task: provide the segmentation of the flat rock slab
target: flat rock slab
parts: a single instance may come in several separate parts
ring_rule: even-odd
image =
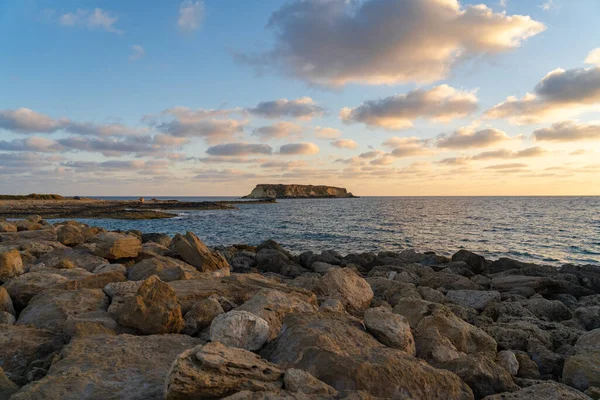
[[[130,335],[108,336],[100,335],[74,339],[60,354],[61,360],[53,364],[45,377],[26,386],[17,394],[10,398],[16,400],[44,400],[117,399],[142,400],[163,398],[164,383],[171,365],[180,353],[199,344],[201,340],[183,335],[166,335],[134,336]]]

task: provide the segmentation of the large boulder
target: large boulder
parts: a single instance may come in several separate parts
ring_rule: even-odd
[[[60,360],[54,363],[45,377],[26,386],[10,400],[49,400],[112,399],[162,399],[164,383],[171,365],[180,353],[198,344],[200,340],[183,335],[166,335],[134,336],[125,334],[116,336],[104,335],[93,335],[85,337],[77,337],[60,353]]]
[[[578,340],[575,346],[576,354],[566,359],[562,373],[564,383],[577,389],[583,391],[592,386],[596,386],[600,387],[600,329],[596,329],[581,336]]]
[[[10,222],[6,221],[0,221],[0,233],[10,233],[17,232],[17,226],[14,224]]]
[[[75,246],[79,244],[84,243],[85,239],[79,228],[71,224],[67,224],[62,226],[58,228],[57,233],[57,240],[64,245],[69,246]]]
[[[183,333],[191,335],[196,335],[206,328],[210,327],[211,324],[215,317],[225,312],[222,306],[215,296],[200,301],[193,305],[190,311],[189,311],[184,315],[185,323],[186,324]]]
[[[288,315],[284,321],[284,326],[279,337],[265,348],[262,353],[268,360],[286,368],[296,368],[304,370],[338,390],[362,390],[371,395],[385,398],[452,399],[473,399],[471,389],[453,373],[436,369],[402,351],[386,347],[367,333],[359,322],[337,313],[304,313]]]
[[[96,238],[97,243],[95,249],[95,254],[100,257],[110,260],[114,260],[126,258],[133,258],[137,257],[142,248],[142,244],[140,239],[134,235],[130,235],[113,232],[99,234]]]
[[[65,323],[70,316],[82,316],[88,313],[99,311],[106,311],[108,304],[108,299],[101,289],[62,290],[58,289],[48,289],[33,297],[26,308],[21,312],[16,323],[19,325],[31,325],[41,329],[44,329],[62,334]]]
[[[227,313],[221,314],[215,317],[210,326],[210,341],[223,343],[225,346],[240,348],[252,351],[259,350],[265,343],[269,336],[269,325],[265,320],[250,312],[234,310]]]
[[[510,393],[505,393],[497,394],[485,397],[484,400],[522,400],[526,399],[545,400],[591,400],[588,396],[579,391],[557,382],[549,381],[525,387],[517,391]]]
[[[468,251],[466,250],[460,250],[452,256],[452,261],[462,261],[466,263],[471,269],[475,274],[479,274],[485,271],[488,263],[484,257]]]
[[[10,297],[9,293],[7,291],[4,287],[0,287],[0,311],[7,312],[13,315],[16,315],[12,300]]]
[[[537,293],[543,296],[558,294],[569,294],[578,297],[592,295],[596,293],[592,290],[587,288],[563,279],[557,279],[541,276],[509,275],[500,275],[492,277],[491,284],[491,288],[507,295],[512,294],[520,295],[526,297],[530,297]]]
[[[167,378],[164,391],[166,400],[207,399],[223,398],[241,391],[261,392],[278,390],[283,387],[284,370],[279,366],[262,359],[254,353],[238,348],[230,348],[218,342],[214,342],[190,349],[179,355],[173,364]]]
[[[86,248],[82,248],[78,247],[74,248],[66,248],[56,248],[51,251],[47,252],[40,256],[36,262],[47,266],[48,267],[53,267],[61,262],[70,261],[78,268],[84,269],[91,272],[99,266],[107,263],[107,259],[94,255],[91,251]]]
[[[20,254],[18,250],[14,249],[6,251],[0,251],[0,282],[5,282],[11,278],[21,275],[25,272],[22,259]]]
[[[556,300],[548,300],[539,295],[536,295],[526,301],[522,302],[525,308],[535,315],[538,319],[544,319],[550,321],[562,321],[571,319],[573,315],[570,309],[560,301]]]
[[[237,310],[250,312],[264,319],[269,325],[270,330],[268,340],[273,340],[279,333],[281,329],[283,320],[285,316],[291,313],[312,312],[317,311],[316,299],[312,298],[304,299],[273,289],[263,289],[248,301],[235,309]]]
[[[178,234],[173,238],[170,248],[179,254],[184,261],[193,266],[198,270],[202,272],[219,272],[222,276],[226,276],[230,274],[230,266],[224,257],[218,251],[212,251],[195,235],[191,232],[187,232],[185,236]]]
[[[406,352],[414,356],[416,353],[414,338],[410,328],[410,325],[405,317],[394,313],[390,310],[384,307],[379,307],[366,310],[364,314],[364,322],[367,329],[372,335],[382,343],[389,347],[395,348]]]
[[[501,302],[501,294],[496,291],[487,291],[465,290],[449,290],[446,294],[447,301],[465,307],[469,307],[481,311],[485,309],[492,302]]]
[[[184,328],[185,324],[182,315],[181,308],[177,302],[175,291],[167,284],[163,282],[156,276],[150,276],[138,289],[135,296],[127,298],[122,307],[116,312],[116,318],[120,325],[137,329],[144,334],[178,333]]]
[[[51,360],[52,356],[64,346],[64,341],[62,336],[45,330],[38,329],[32,326],[20,325],[4,325],[0,327],[0,365],[7,377],[20,386],[24,385],[28,382],[27,375],[32,364],[42,365]]]
[[[13,394],[19,391],[20,388],[5,375],[1,367],[0,370],[0,400],[8,400],[11,396]]]
[[[151,258],[145,259],[129,268],[127,273],[129,280],[137,281],[140,280],[144,280],[153,275],[157,275],[162,281],[167,282],[178,280],[194,279],[200,276],[200,273],[192,266],[181,261],[168,257],[158,256]]]
[[[332,298],[340,300],[349,312],[354,313],[360,313],[369,307],[374,295],[369,283],[362,278],[354,270],[347,268],[338,268],[330,271],[321,278],[314,291],[320,299]]]

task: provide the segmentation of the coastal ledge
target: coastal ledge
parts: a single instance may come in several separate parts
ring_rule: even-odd
[[[288,184],[258,184],[249,195],[242,197],[245,199],[263,199],[276,198],[283,199],[306,198],[357,198],[352,193],[348,192],[346,188],[342,188],[322,185],[310,185]]]

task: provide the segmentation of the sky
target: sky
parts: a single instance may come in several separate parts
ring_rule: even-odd
[[[455,0],[156,0],[151,3],[139,0],[5,0],[0,3],[0,194],[50,193],[92,196],[234,196],[247,194],[258,183],[320,184],[345,187],[358,196],[554,195],[600,195],[600,29],[597,23],[600,7],[598,0],[459,1]]]

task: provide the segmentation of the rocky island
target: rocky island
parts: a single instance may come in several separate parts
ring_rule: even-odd
[[[351,198],[356,197],[346,189],[337,187],[318,185],[317,186],[311,185],[281,184],[258,184],[249,195],[245,196],[246,199],[261,199],[278,198],[282,199],[303,198]]]
[[[523,263],[506,257],[493,261],[463,249],[449,257],[412,250],[342,255],[334,250],[293,254],[271,239],[257,246],[243,245],[209,248],[192,232],[172,237],[157,233],[111,232],[72,221],[50,224],[37,215],[18,221],[0,220],[0,399],[19,400],[100,399],[344,399],[348,400],[393,399],[516,399],[579,400],[600,399],[600,265],[565,265],[559,268]]]

